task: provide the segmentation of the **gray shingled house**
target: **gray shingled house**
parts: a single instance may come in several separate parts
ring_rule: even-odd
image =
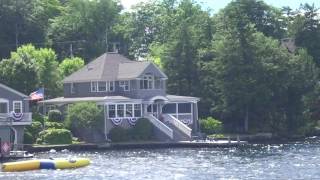
[[[105,125],[104,132],[106,139],[110,130],[116,126],[121,126],[128,128],[134,125],[138,118],[145,117],[155,126],[156,134],[162,136],[161,140],[186,140],[190,139],[192,134],[198,132],[198,108],[197,104],[199,98],[194,97],[170,95],[166,93],[166,83],[167,77],[154,63],[147,61],[132,61],[117,53],[105,53],[85,66],[81,69],[67,77],[63,80],[64,90],[64,97],[46,100],[41,102],[48,106],[63,106],[78,102],[85,102],[89,101],[94,102],[104,107]]]
[[[23,144],[24,126],[32,124],[32,114],[29,110],[29,97],[5,85],[0,83],[0,136],[2,145],[5,143],[10,144],[13,149],[16,149],[20,147],[19,145]],[[3,152],[3,147],[2,150]]]

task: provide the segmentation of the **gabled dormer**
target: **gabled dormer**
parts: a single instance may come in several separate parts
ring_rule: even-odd
[[[167,77],[156,65],[148,61],[133,61],[117,53],[105,53],[82,68],[64,79],[64,97],[83,97],[102,96],[100,97],[109,96],[125,96],[133,98],[142,99],[148,98],[157,95],[165,95],[165,84]]]

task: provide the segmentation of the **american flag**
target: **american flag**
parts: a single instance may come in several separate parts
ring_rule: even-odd
[[[32,101],[33,100],[40,100],[44,99],[44,88],[41,88],[37,90],[38,91],[33,92],[29,95]]]

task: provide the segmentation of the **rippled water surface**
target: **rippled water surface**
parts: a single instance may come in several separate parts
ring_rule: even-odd
[[[159,149],[143,150],[139,149],[133,150],[92,151],[70,152],[66,153],[58,152],[53,154],[48,152],[36,154],[36,158],[61,157],[86,157],[91,159],[92,164],[83,168],[67,170],[39,170],[24,172],[18,172],[12,173],[0,172],[0,179],[63,179],[67,180],[72,179],[170,179],[320,179],[320,141],[316,140],[310,141],[289,144],[271,145],[250,145],[238,148],[190,149]]]

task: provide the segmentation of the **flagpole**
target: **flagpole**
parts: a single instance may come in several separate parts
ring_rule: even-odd
[[[43,107],[43,130],[45,130],[45,120],[46,110],[44,101],[45,99],[45,92],[44,94],[45,88],[43,87],[42,86],[43,90],[43,101],[42,99]]]

